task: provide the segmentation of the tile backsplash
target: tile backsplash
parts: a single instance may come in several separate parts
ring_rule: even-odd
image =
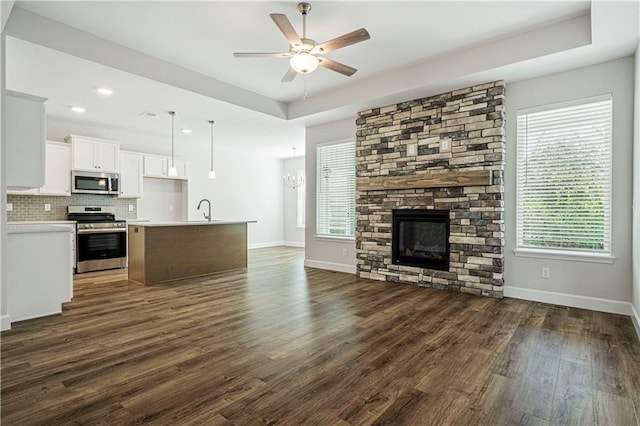
[[[70,196],[51,196],[7,194],[7,203],[13,204],[13,211],[7,211],[7,221],[11,222],[28,221],[44,221],[67,220],[67,206],[72,205],[113,206],[116,210],[116,219],[137,219],[137,199],[125,199],[107,195],[79,194],[73,194]],[[45,212],[45,204],[50,204],[51,210]],[[129,205],[133,205],[133,210],[129,211]]]

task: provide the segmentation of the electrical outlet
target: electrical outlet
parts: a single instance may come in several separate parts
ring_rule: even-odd
[[[44,203],[44,211],[48,211],[47,212],[51,211],[51,204],[46,203],[45,205]]]
[[[411,156],[415,156],[417,153],[417,145],[415,144],[408,144],[407,147],[407,155]]]
[[[440,152],[449,152],[451,149],[451,139],[449,138],[445,138],[440,141]]]
[[[11,203],[7,203],[6,206],[6,211],[11,212],[9,211],[13,211],[13,204]]]
[[[342,255],[344,256],[348,256],[348,248],[347,250],[346,248],[342,250]]]
[[[541,277],[544,279],[550,279],[550,268],[546,267],[542,267],[541,270]]]
[[[134,210],[134,206],[133,204],[129,204],[128,207],[129,211],[133,211]]]

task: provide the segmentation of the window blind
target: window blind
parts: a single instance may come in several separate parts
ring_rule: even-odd
[[[355,236],[355,145],[354,141],[343,142],[319,145],[316,149],[316,162],[317,166],[316,175],[316,233],[320,236],[328,236],[351,237]]]
[[[612,101],[610,95],[565,104],[517,112],[517,141],[518,149],[517,172],[517,229],[518,247],[576,250],[610,253],[611,247],[612,116]]]

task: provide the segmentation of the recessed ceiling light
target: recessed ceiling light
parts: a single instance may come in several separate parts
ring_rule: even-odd
[[[77,106],[73,106],[72,105],[71,110],[77,113],[83,113],[87,110],[85,108]]]
[[[103,87],[99,87],[96,89],[99,94],[107,96],[111,95],[113,92],[113,90]]]
[[[188,134],[192,133],[192,129],[188,129],[184,128],[180,130],[182,131],[182,133]]]

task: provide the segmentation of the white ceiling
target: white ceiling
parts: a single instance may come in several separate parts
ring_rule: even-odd
[[[358,110],[453,88],[458,84],[494,79],[525,78],[632,54],[638,40],[638,2],[558,2],[314,1],[308,19],[308,36],[321,42],[365,26],[372,39],[326,55],[331,58],[359,69],[349,78],[322,68],[289,84],[279,82],[287,67],[286,59],[242,59],[233,57],[233,51],[287,51],[287,42],[268,15],[275,12],[286,14],[300,34],[302,21],[295,2],[210,2],[166,1],[160,2],[32,1],[16,3],[7,26],[7,82],[7,88],[48,97],[48,114],[55,119],[93,128],[108,127],[161,137],[167,130],[166,110],[177,110],[176,127],[194,128],[193,138],[208,141],[208,119],[216,119],[216,139],[248,147],[269,156],[288,156],[293,145],[303,148],[304,126],[353,115]],[[93,89],[99,85],[108,85],[116,91],[109,99],[98,97]],[[69,105],[81,104],[88,109],[81,117],[70,111]],[[137,117],[142,110],[161,114],[152,120]]]

